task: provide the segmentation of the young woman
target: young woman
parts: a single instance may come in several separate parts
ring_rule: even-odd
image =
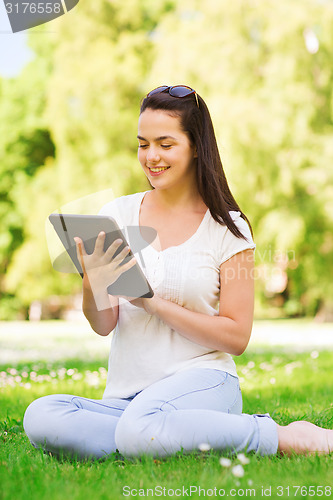
[[[40,398],[29,406],[24,417],[24,428],[32,444],[55,453],[62,451],[83,458],[100,458],[117,450],[126,457],[143,455],[166,456],[181,450],[185,452],[198,449],[203,442],[218,450],[253,451],[259,454],[327,452],[333,451],[333,431],[320,428],[308,422],[295,422],[285,427],[277,425],[268,414],[242,415],[242,401],[236,369],[232,357],[243,353],[249,341],[252,327],[254,302],[253,263],[254,244],[248,222],[229,190],[219,155],[212,123],[206,104],[194,90],[185,86],[162,87],[152,90],[142,101],[138,130],[139,162],[153,189],[148,191],[118,198],[103,207],[101,213],[115,217],[120,227],[133,226],[150,226],[157,231],[158,239],[142,251],[147,278],[155,292],[154,297],[133,299],[108,295],[106,288],[135,263],[134,258],[120,267],[129,249],[114,257],[120,241],[115,242],[103,253],[104,232],[99,234],[93,254],[87,255],[82,241],[76,237],[78,254],[85,271],[83,281],[83,311],[95,332],[105,337],[114,329],[106,388],[102,401],[71,395],[53,395]]]

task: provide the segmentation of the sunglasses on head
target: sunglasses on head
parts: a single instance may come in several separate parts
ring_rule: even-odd
[[[168,91],[169,95],[180,98],[185,97],[189,95],[194,94],[198,108],[199,104],[197,94],[195,90],[187,86],[179,85],[176,86],[161,86],[156,88],[149,92],[146,96],[146,98],[148,98],[153,95],[156,94]]]

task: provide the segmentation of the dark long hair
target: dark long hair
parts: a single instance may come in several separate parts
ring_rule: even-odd
[[[215,133],[209,111],[203,99],[197,94],[199,106],[198,108],[194,93],[182,98],[170,96],[168,92],[164,91],[144,98],[141,103],[140,114],[147,109],[166,111],[170,114],[180,117],[181,127],[188,136],[191,142],[196,148],[197,153],[196,170],[196,175],[198,190],[204,202],[209,209],[214,220],[222,225],[226,225],[231,232],[237,237],[246,239],[231,218],[229,211],[239,211],[242,217],[248,224],[252,234],[252,229],[249,221],[245,215],[240,209],[229,188],[218,149]]]

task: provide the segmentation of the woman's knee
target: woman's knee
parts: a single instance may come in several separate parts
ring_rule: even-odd
[[[53,412],[54,406],[59,398],[59,395],[48,395],[33,401],[28,407],[25,412],[23,420],[23,427],[31,443],[35,446],[44,445],[48,438],[53,426],[51,421],[54,417]]]
[[[41,435],[42,429],[45,427],[40,425],[43,421],[45,424],[45,410],[47,406],[48,402],[48,396],[37,399],[32,402],[28,407],[25,412],[23,420],[23,426],[26,433],[31,443],[36,446],[42,444]]]

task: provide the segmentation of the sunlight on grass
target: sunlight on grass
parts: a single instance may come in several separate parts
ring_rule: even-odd
[[[67,497],[76,500],[92,497],[96,499],[117,499],[125,496],[150,491],[156,496],[176,496],[176,491],[186,498],[191,492],[191,497],[213,496],[214,490],[224,492],[224,496],[231,495],[231,490],[237,491],[238,496],[246,496],[246,491],[252,490],[252,496],[262,497],[263,488],[273,498],[278,498],[278,488],[283,488],[284,495],[294,496],[293,486],[303,486],[303,495],[298,491],[298,497],[304,497],[310,486],[317,488],[323,486],[323,498],[332,478],[332,456],[291,457],[259,457],[253,454],[233,456],[210,448],[206,443],[202,443],[199,450],[187,455],[179,453],[174,456],[159,460],[147,457],[127,461],[116,454],[95,462],[80,462],[68,458],[58,459],[33,448],[24,433],[22,423],[24,412],[29,403],[40,396],[57,393],[75,394],[96,399],[102,398],[107,374],[107,356],[99,352],[94,356],[87,356],[85,347],[79,356],[59,358],[48,357],[28,361],[26,357],[14,363],[0,363],[0,478],[2,499],[29,500],[62,500]],[[333,351],[321,348],[300,352],[275,346],[252,345],[242,356],[235,358],[243,392],[243,412],[248,413],[269,413],[279,423],[283,425],[295,419],[305,419],[328,428],[333,428],[333,408],[332,404],[333,382],[330,376],[333,357]],[[69,340],[64,332],[60,335],[68,344]],[[55,346],[60,334],[58,330],[54,337]],[[74,343],[79,338],[75,332]]]
[[[13,388],[18,386],[27,390],[31,389],[33,384],[38,384],[51,383],[53,387],[58,386],[60,382],[65,381],[68,386],[72,385],[73,382],[81,380],[83,386],[86,385],[97,388],[104,384],[104,386],[107,376],[107,370],[103,367],[99,367],[97,371],[85,370],[83,372],[79,372],[77,368],[71,368],[67,369],[63,367],[57,369],[48,363],[45,367],[41,364],[37,365],[33,365],[31,370],[27,365],[18,370],[15,368],[9,368],[5,371],[0,371],[0,388],[8,386]],[[46,368],[48,373],[44,373]]]

